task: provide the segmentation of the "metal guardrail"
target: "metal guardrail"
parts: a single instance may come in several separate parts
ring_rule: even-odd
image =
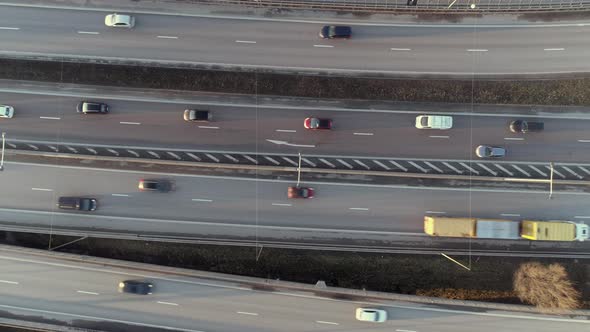
[[[432,175],[450,175],[534,179],[540,179],[549,180],[551,172],[551,164],[547,162],[519,162],[488,160],[451,160],[408,158],[398,158],[316,155],[305,154],[301,159],[301,166],[306,168],[359,171],[395,172],[400,173]],[[249,152],[216,151],[149,147],[137,147],[60,142],[60,144],[25,140],[6,140],[6,149],[79,155],[161,160],[166,161],[195,162],[217,164],[227,164],[257,166],[297,167],[299,162],[299,156],[294,154],[259,153]],[[590,164],[566,163],[553,163],[553,175],[556,180],[590,181]]]
[[[590,0],[197,0],[198,2],[219,5],[240,5],[280,9],[310,9],[333,10],[360,12],[448,12],[529,12],[556,11],[590,10]]]

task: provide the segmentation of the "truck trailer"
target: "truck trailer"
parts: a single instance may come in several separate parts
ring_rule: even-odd
[[[582,241],[588,239],[588,225],[575,223],[570,221],[516,221],[497,219],[462,218],[436,217],[424,216],[424,232],[432,236],[455,237],[480,238],[495,239],[520,239],[554,241],[572,241],[577,240]]]

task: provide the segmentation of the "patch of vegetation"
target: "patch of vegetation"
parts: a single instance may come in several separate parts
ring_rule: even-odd
[[[207,68],[174,68],[94,63],[58,62],[34,60],[0,59],[0,79],[6,79],[114,86],[138,88],[163,89],[228,93],[290,96],[295,97],[382,100],[417,102],[546,105],[590,105],[590,77],[567,78],[547,80],[507,80],[435,79],[424,77],[417,79],[374,78],[347,76],[327,75],[272,73],[262,70],[254,71],[237,68],[233,71]]]
[[[573,283],[569,277],[565,268],[559,264],[553,264],[545,265],[538,262],[523,263],[516,272],[514,279],[514,288],[519,298],[523,301],[534,305],[542,309],[550,310],[561,309],[575,309],[580,307],[580,292],[575,288]]]

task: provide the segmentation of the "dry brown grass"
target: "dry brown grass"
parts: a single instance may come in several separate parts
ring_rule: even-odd
[[[523,301],[534,305],[542,309],[548,310],[575,309],[580,307],[580,292],[574,288],[572,281],[570,280],[564,267],[559,264],[544,265],[536,262],[522,264],[515,273],[514,278],[514,289],[518,297]]]

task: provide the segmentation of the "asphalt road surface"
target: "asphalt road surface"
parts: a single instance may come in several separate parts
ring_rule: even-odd
[[[423,215],[468,216],[507,219],[544,219],[585,221],[590,220],[587,194],[561,194],[548,201],[547,193],[539,192],[534,193],[515,190],[493,190],[485,191],[427,188],[413,188],[302,182],[301,186],[310,186],[316,189],[316,197],[308,200],[287,199],[287,187],[294,184],[287,181],[275,181],[182,175],[165,176],[139,172],[72,168],[63,166],[35,165],[9,163],[1,174],[3,187],[10,189],[1,201],[3,222],[16,221],[21,225],[34,224],[51,225],[79,229],[87,228],[138,233],[188,235],[197,233],[203,223],[221,229],[227,224],[243,226],[241,236],[255,235],[254,225],[314,229],[339,229],[361,231],[355,236],[362,241],[364,231],[407,232],[413,234],[423,234]],[[73,213],[55,208],[59,196],[85,196],[98,198],[98,210],[92,213]],[[138,192],[138,181],[143,178],[165,178],[174,182],[177,189],[168,193]],[[14,216],[9,209],[15,209],[20,212],[33,211],[44,212],[36,215],[23,214]]]
[[[523,73],[584,72],[590,69],[587,59],[588,47],[588,27],[584,25],[539,24],[535,26],[509,25],[464,27],[451,24],[420,26],[415,24],[396,26],[353,26],[353,39],[331,41],[318,38],[321,23],[303,23],[137,14],[135,29],[115,29],[104,26],[104,15],[108,13],[35,8],[3,7],[0,12],[2,47],[3,52],[105,57],[162,61],[173,61],[291,68],[386,72],[463,74],[468,73]]]
[[[153,96],[157,101],[133,101],[93,98],[40,95],[32,91],[28,94],[0,92],[0,104],[15,106],[15,118],[0,120],[0,129],[7,133],[7,138],[53,142],[91,143],[108,145],[157,147],[268,153],[298,153],[320,155],[448,159],[475,160],[474,148],[481,144],[505,147],[508,152],[505,160],[528,161],[590,162],[590,136],[587,129],[590,119],[581,116],[577,119],[563,118],[572,114],[553,114],[556,118],[535,118],[545,123],[545,130],[541,133],[519,134],[511,133],[508,128],[510,121],[519,118],[519,109],[498,106],[498,116],[454,115],[453,130],[419,130],[414,127],[416,115],[428,112],[409,106],[387,112],[366,110],[351,111],[344,109],[337,111],[306,109],[291,103],[272,108],[247,107],[243,105],[229,106],[197,106],[189,104],[171,104],[163,97]],[[111,113],[104,115],[85,115],[76,112],[76,105],[82,100],[102,100],[110,105]],[[182,110],[192,107],[203,107],[213,112],[213,123],[191,123],[183,121]],[[333,130],[304,130],[303,120],[310,116],[333,119]],[[309,147],[294,147],[274,144],[268,140],[280,141]],[[223,102],[225,97],[219,95],[218,102]]]
[[[588,330],[588,321],[530,314],[515,314],[501,310],[471,311],[467,308],[456,307],[452,309],[441,306],[414,304],[399,302],[366,303],[320,298],[309,294],[286,291],[278,292],[255,291],[237,282],[171,276],[163,274],[116,268],[35,256],[3,250],[0,256],[2,267],[0,271],[0,310],[7,311],[20,315],[39,316],[61,320],[108,322],[191,331],[211,332],[254,331],[260,332],[281,331],[361,331],[470,332],[477,325],[478,331],[487,332],[504,330],[508,327],[525,332],[564,331],[579,332]],[[148,295],[119,294],[116,289],[119,280],[150,280],[154,285],[154,294]],[[360,306],[378,307],[387,310],[389,318],[385,323],[377,324],[355,321],[354,310]]]

